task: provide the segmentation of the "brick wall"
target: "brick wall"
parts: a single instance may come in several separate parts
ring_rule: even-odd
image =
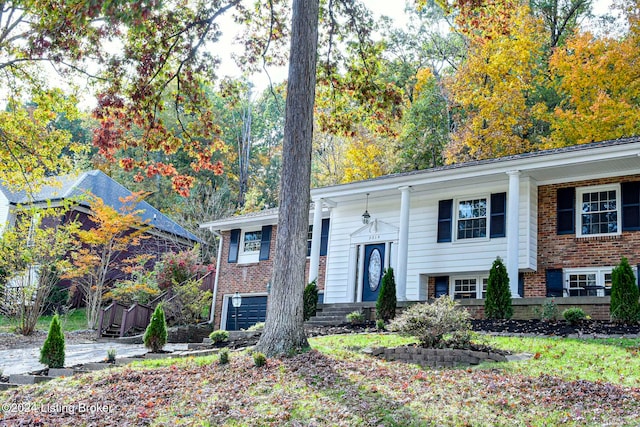
[[[556,197],[558,188],[591,186],[636,181],[640,180],[640,175],[621,177],[616,177],[543,186],[538,187],[538,241],[537,272],[525,274],[525,297],[544,297],[546,293],[546,270],[551,269],[616,266],[620,261],[621,257],[627,257],[632,267],[640,262],[640,232],[624,232],[618,236],[593,237],[577,238],[575,234],[565,235],[557,235],[557,202]],[[621,209],[620,200],[618,208]]]
[[[275,250],[276,231],[277,227],[274,225],[272,231],[269,259],[258,262],[245,264],[233,263],[229,263],[228,259],[230,236],[230,230],[222,233],[224,239],[218,283],[218,289],[215,307],[215,324],[217,330],[220,326],[223,302],[224,295],[232,294],[236,292],[245,293],[257,293],[266,294],[267,283],[271,280]],[[324,290],[326,266],[326,256],[321,256],[317,284],[320,291]],[[308,276],[309,266],[309,258],[307,258],[305,272],[305,281]]]

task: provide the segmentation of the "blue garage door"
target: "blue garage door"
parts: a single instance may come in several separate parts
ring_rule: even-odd
[[[227,303],[226,330],[236,330],[245,329],[259,322],[264,322],[266,317],[267,296],[242,296],[241,306],[237,310],[238,315],[236,328],[236,310],[233,306],[229,295]]]

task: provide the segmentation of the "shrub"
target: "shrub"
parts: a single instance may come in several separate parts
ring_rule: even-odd
[[[150,324],[147,327],[143,338],[145,346],[155,353],[160,352],[166,343],[168,337],[164,312],[161,304],[159,304],[152,315]]]
[[[40,362],[50,368],[60,368],[64,367],[65,357],[65,339],[62,331],[58,314],[55,314],[51,321],[47,337],[40,352]]]
[[[578,307],[570,307],[562,312],[563,317],[569,324],[573,325],[577,324],[581,321],[586,318],[586,314],[585,314],[584,310]]]
[[[201,284],[200,280],[189,279],[182,283],[174,285],[174,289],[177,297],[174,301],[179,312],[180,321],[185,324],[193,324],[205,319],[211,306],[212,294],[210,290],[203,290],[200,288]]]
[[[612,286],[611,291],[610,314],[611,320],[619,322],[629,323],[633,323],[637,322],[640,315],[639,290],[632,269],[629,264],[627,259],[623,257],[619,265],[612,270]]]
[[[130,275],[130,278],[116,282],[115,286],[108,291],[104,296],[105,299],[111,299],[128,306],[132,305],[135,303],[146,304],[150,302],[162,292],[158,288],[155,271],[149,271],[146,266],[151,256],[149,255],[139,255],[135,257],[124,261],[127,265],[123,269],[124,272]]]
[[[161,261],[156,264],[155,270],[157,277],[158,287],[163,290],[167,289],[177,284],[180,284],[197,275],[206,271],[207,267],[199,263],[198,257],[199,255],[199,247],[196,245],[192,250],[184,251],[176,253],[168,252],[164,254]]]
[[[353,324],[363,323],[365,319],[364,315],[362,312],[358,311],[354,311],[346,315],[346,320]]]
[[[404,336],[411,336],[417,338],[423,347],[437,348],[448,347],[461,348],[468,347],[473,335],[471,330],[470,315],[466,310],[456,308],[458,304],[445,295],[437,299],[432,303],[416,304],[411,306],[390,323],[390,329]]]
[[[381,330],[379,331],[384,331],[385,329],[385,321],[382,319],[377,319],[376,322],[376,329]]]
[[[512,317],[513,313],[511,294],[509,284],[509,279],[507,270],[499,256],[493,263],[488,279],[486,295],[484,306],[485,317],[489,319],[508,319]]]
[[[229,362],[230,356],[229,350],[226,348],[224,348],[220,350],[219,355],[219,363],[223,365],[224,364],[228,364]]]
[[[556,319],[558,315],[558,309],[557,305],[553,299],[545,301],[542,305],[540,309],[536,308],[535,313],[539,316],[542,321],[551,321]]]
[[[210,336],[209,337],[213,343],[218,343],[226,341],[228,341],[229,337],[229,332],[225,330],[218,330],[211,332]]]
[[[254,352],[253,355],[254,365],[257,367],[261,367],[267,364],[267,359],[266,357],[263,353],[259,352]]]
[[[265,322],[258,322],[253,325],[249,326],[246,330],[255,332],[256,331],[263,331],[265,326]]]
[[[304,320],[306,321],[310,319],[316,313],[318,301],[318,289],[316,284],[316,280],[314,280],[306,286],[304,290]]]
[[[108,363],[115,363],[116,361],[116,356],[117,352],[116,349],[112,348],[107,351],[107,359],[106,359]]]
[[[392,267],[385,270],[382,280],[381,286],[376,303],[376,308],[377,318],[387,321],[394,318],[396,313],[397,298],[396,295],[396,285]]]

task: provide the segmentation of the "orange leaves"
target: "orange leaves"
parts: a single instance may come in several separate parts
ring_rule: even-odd
[[[552,125],[552,134],[545,141],[549,147],[577,144],[634,135],[640,132],[640,111],[637,107],[637,101],[640,96],[640,82],[637,77],[637,67],[640,57],[637,47],[640,37],[632,28],[628,35],[622,38],[604,37],[596,37],[589,33],[577,33],[568,39],[566,47],[556,49],[550,60],[550,70],[557,92],[565,99],[551,114],[549,120]]]

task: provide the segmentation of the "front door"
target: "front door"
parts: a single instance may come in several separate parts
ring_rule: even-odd
[[[366,245],[365,248],[364,273],[363,282],[363,290],[362,301],[376,301],[378,296],[382,279],[384,266],[385,254],[385,244],[380,244]]]

